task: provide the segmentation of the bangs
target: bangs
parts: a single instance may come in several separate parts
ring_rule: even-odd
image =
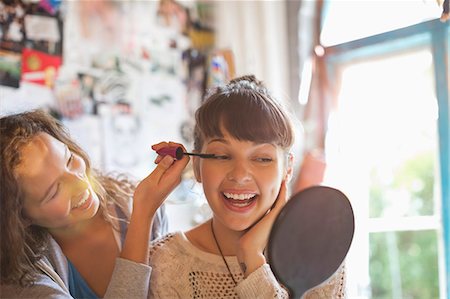
[[[278,103],[267,97],[253,92],[242,91],[238,94],[220,94],[213,96],[205,102],[196,114],[196,136],[196,141],[203,143],[204,139],[219,137],[223,137],[222,127],[229,132],[230,135],[239,140],[255,142],[256,143],[269,143],[274,144],[283,148],[288,148],[292,146],[294,137],[292,125]],[[194,144],[195,150],[200,150],[202,144]]]

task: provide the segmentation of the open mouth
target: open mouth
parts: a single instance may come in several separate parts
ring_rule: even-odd
[[[79,201],[73,208],[74,209],[82,207],[87,204],[90,197],[90,193],[88,189],[86,189],[81,196],[80,200]]]
[[[249,206],[255,201],[258,196],[254,193],[232,193],[224,192],[223,195],[227,203],[232,206],[238,208],[244,208]]]

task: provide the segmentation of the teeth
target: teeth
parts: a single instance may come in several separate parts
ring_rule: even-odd
[[[77,208],[81,206],[86,202],[89,197],[90,194],[88,190],[86,190],[83,195],[83,196],[76,206],[73,207],[76,208]]]
[[[225,191],[224,195],[229,199],[240,200],[248,200],[256,196],[256,194],[250,193],[252,194],[248,193],[242,194],[244,193],[239,194],[227,193]]]

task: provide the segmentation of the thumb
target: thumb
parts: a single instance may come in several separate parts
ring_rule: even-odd
[[[157,166],[149,176],[157,182],[159,182],[162,177],[164,174],[170,167],[174,162],[174,158],[169,155],[166,155],[158,164]]]

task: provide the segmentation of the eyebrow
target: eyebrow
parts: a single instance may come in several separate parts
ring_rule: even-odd
[[[230,143],[226,140],[222,138],[216,138],[211,140],[207,143],[210,144],[214,142],[218,142],[228,144]]]

